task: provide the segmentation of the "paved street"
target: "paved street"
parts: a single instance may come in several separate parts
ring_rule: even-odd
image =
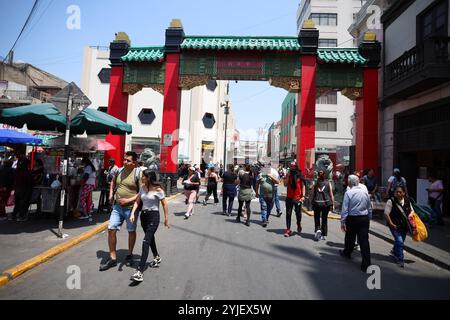
[[[406,253],[407,266],[404,270],[395,265],[387,254],[390,249],[389,243],[371,236],[372,263],[381,267],[381,290],[368,290],[366,283],[369,275],[362,273],[359,268],[360,259],[358,251],[351,262],[340,257],[338,251],[343,245],[343,237],[337,221],[329,220],[329,235],[327,241],[313,242],[313,218],[303,214],[303,234],[285,238],[281,235],[285,226],[285,214],[280,218],[272,216],[267,230],[260,225],[259,204],[252,201],[253,212],[250,227],[235,222],[235,217],[221,216],[221,207],[210,204],[206,207],[196,204],[194,216],[184,221],[185,206],[183,195],[170,202],[170,230],[161,226],[157,233],[157,245],[163,261],[159,268],[146,270],[143,282],[135,287],[129,279],[134,269],[122,265],[105,272],[98,272],[99,263],[108,256],[106,233],[100,234],[74,247],[19,277],[0,289],[0,299],[200,299],[204,298],[221,299],[436,299],[450,299],[450,273]],[[81,290],[70,290],[66,288],[67,266],[76,265],[81,268]],[[118,249],[119,260],[126,256],[127,234],[123,229],[119,234]],[[134,258],[138,260],[141,249],[140,243],[143,235],[140,229]],[[284,213],[284,201],[282,207]]]

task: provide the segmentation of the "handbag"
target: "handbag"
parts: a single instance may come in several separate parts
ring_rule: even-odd
[[[426,228],[424,224],[421,220],[419,216],[414,212],[412,212],[409,217],[409,221],[413,227],[416,231],[413,235],[412,237],[414,241],[423,241],[427,239],[428,235],[427,229]]]

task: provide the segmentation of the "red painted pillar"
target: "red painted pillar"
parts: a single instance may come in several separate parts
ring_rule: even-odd
[[[356,158],[356,171],[373,168],[377,177],[378,175],[379,160],[378,153],[378,68],[364,68],[363,89],[363,98],[357,101],[356,106],[356,126],[355,130],[356,140],[355,154]]]
[[[301,170],[306,173],[307,153],[315,149],[315,120],[316,86],[316,81],[317,59],[316,55],[302,55],[301,90],[298,95],[297,112],[298,116],[297,121],[297,161]]]
[[[319,32],[313,25],[305,22],[304,27],[300,30],[299,39],[299,43],[301,47],[301,85],[297,103],[297,133],[296,156],[299,167],[303,172],[306,178],[313,178],[313,171],[308,169],[313,169],[314,159],[310,158],[314,155],[315,143],[315,118],[316,86],[317,55]]]
[[[166,55],[166,67],[164,93],[163,114],[162,124],[161,143],[160,166],[161,173],[177,173],[178,151],[178,145],[179,139],[178,135],[180,119],[181,97],[181,90],[179,87],[179,77],[180,53],[171,53]],[[171,137],[171,145],[165,145],[165,140],[169,137]]]
[[[124,64],[120,58],[129,52],[130,42],[128,36],[124,33],[118,33],[114,41],[110,43],[110,57],[109,57],[111,64],[109,93],[108,108],[107,113],[127,123],[128,99],[128,93],[123,93]],[[116,135],[108,134],[105,140],[117,148],[115,149],[117,150],[105,151],[104,167],[107,168],[109,159],[114,157],[117,166],[121,167],[125,151],[125,135]]]
[[[114,66],[111,68],[109,93],[108,110],[108,114],[109,114],[127,123],[128,99],[128,94],[123,92],[123,66]],[[116,165],[120,167],[122,166],[122,162],[125,150],[125,135],[118,135],[108,134],[105,140],[117,148],[116,149],[105,152],[105,166],[106,168],[108,159],[113,158],[116,160]]]

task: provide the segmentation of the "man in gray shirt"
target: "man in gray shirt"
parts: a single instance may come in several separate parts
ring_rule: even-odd
[[[348,179],[350,189],[345,194],[342,207],[341,216],[341,228],[344,233],[345,231],[345,249],[340,251],[341,256],[350,259],[357,236],[360,247],[362,257],[361,270],[366,272],[367,268],[371,265],[369,239],[368,235],[369,231],[370,220],[372,216],[372,207],[368,193],[359,185],[359,178],[355,175],[350,175]]]

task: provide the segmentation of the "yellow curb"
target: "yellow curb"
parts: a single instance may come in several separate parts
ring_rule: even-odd
[[[328,219],[335,220],[340,220],[340,216],[333,214],[328,216]],[[307,215],[312,217],[313,215],[314,217],[314,213],[310,211],[308,211],[304,208],[302,208],[302,211],[307,214]]]
[[[44,252],[14,267],[4,271],[0,277],[0,287],[4,286],[10,281],[16,278],[25,272],[48,260],[56,255],[65,251],[79,243],[103,231],[108,228],[109,221],[107,221],[92,229],[87,231],[82,234],[71,240],[55,246]],[[182,193],[179,193],[167,198],[167,201],[171,201]]]

